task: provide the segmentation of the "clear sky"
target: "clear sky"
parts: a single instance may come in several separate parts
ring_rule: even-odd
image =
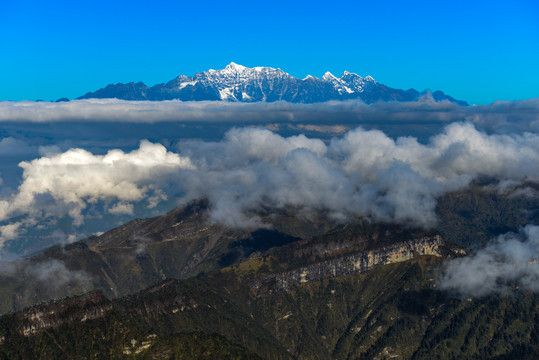
[[[0,100],[55,100],[61,97],[74,98],[112,83],[142,81],[148,85],[165,82],[180,74],[190,75],[211,68],[220,69],[232,61],[247,66],[265,66],[278,67],[300,79],[309,74],[320,77],[328,70],[339,76],[346,70],[370,76],[391,87],[440,90],[470,103],[483,104],[498,100],[515,100],[539,97],[539,4],[538,0],[474,1],[338,1],[318,2],[308,1],[190,1],[138,0],[122,1],[102,0],[82,1],[0,0]]]

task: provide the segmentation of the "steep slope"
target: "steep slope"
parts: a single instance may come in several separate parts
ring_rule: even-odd
[[[306,216],[292,209],[285,211],[268,210],[258,214],[273,229],[232,229],[213,223],[208,223],[206,211],[209,205],[206,201],[202,200],[174,210],[164,215],[149,219],[138,219],[110,231],[98,237],[94,237],[71,244],[54,247],[38,255],[15,264],[11,270],[0,272],[0,313],[12,311],[55,298],[79,294],[96,289],[101,290],[107,297],[112,298],[134,293],[168,278],[184,279],[208,273],[245,260],[254,253],[264,252],[270,248],[312,238],[330,241],[337,234],[345,239],[355,238],[359,229],[383,227],[392,228],[387,225],[366,224],[357,219],[352,221],[349,226],[339,225],[327,217],[323,211]],[[481,247],[491,238],[508,231],[517,231],[520,226],[539,223],[539,201],[533,197],[502,194],[489,184],[474,184],[467,190],[447,194],[438,200],[437,210],[439,221],[438,230],[445,239],[466,249]],[[325,247],[324,243],[311,243],[316,247]],[[537,188],[537,184],[527,184],[526,187]],[[343,226],[348,230],[338,231]],[[390,243],[375,246],[385,246]]]
[[[482,247],[492,238],[510,231],[515,232],[521,227],[527,224],[539,224],[539,197],[526,195],[539,190],[539,184],[533,183],[526,183],[519,187],[505,193],[501,193],[494,184],[487,181],[485,183],[475,182],[467,189],[461,191],[447,193],[438,200],[437,205],[438,223],[437,228],[445,239],[466,249]]]
[[[144,83],[111,84],[104,88],[84,95],[78,99],[97,98],[115,98],[127,100],[165,100],[178,99],[184,101],[218,100],[238,102],[277,101],[285,101],[297,103],[313,103],[334,100],[342,100],[359,99],[367,103],[371,103],[379,101],[413,101],[418,99],[422,94],[413,89],[407,90],[393,89],[377,82],[370,76],[363,78],[355,73],[344,72],[340,79],[328,72],[320,79],[310,76],[303,79],[298,79],[281,70],[268,67],[259,67],[249,68],[232,62],[223,69],[219,70],[212,69],[196,74],[192,77],[181,75],[166,83],[148,87]],[[436,91],[432,95],[435,101],[447,100],[465,106],[465,102],[454,99],[440,91]]]
[[[96,321],[102,325],[102,334],[115,334],[107,342],[112,349],[125,351],[129,343],[121,342],[117,333],[107,327],[127,327],[137,335],[135,342],[148,341],[148,329],[154,329],[160,338],[180,333],[199,331],[210,334],[217,333],[260,354],[275,354],[279,357],[287,357],[290,352],[284,349],[280,333],[273,333],[263,319],[273,314],[264,312],[276,310],[264,304],[266,298],[285,294],[298,286],[344,275],[365,273],[371,269],[386,264],[399,263],[423,254],[438,257],[447,251],[441,238],[434,234],[426,234],[389,226],[373,227],[361,221],[339,228],[327,235],[299,241],[272,249],[241,264],[210,275],[180,282],[176,280],[167,281],[142,293],[112,302],[99,293],[91,293],[82,297],[68,299],[58,303],[37,306],[25,311],[4,317],[0,326],[6,347],[16,344],[25,348],[21,353],[32,354],[33,350],[25,347],[37,341],[47,349],[43,334],[61,333],[72,326]],[[69,347],[69,336],[61,335],[67,343],[59,347],[66,351]],[[83,336],[96,336],[100,333],[92,332]],[[79,340],[80,347],[87,343]],[[308,336],[300,341],[309,341]],[[67,352],[69,358],[75,354]],[[76,347],[75,352],[83,351]],[[127,326],[128,322],[136,325]]]
[[[259,215],[274,227],[273,229],[248,229],[228,228],[222,225],[208,222],[207,201],[200,200],[178,208],[164,215],[147,219],[137,219],[109,231],[98,237],[93,237],[71,244],[55,246],[34,257],[15,263],[11,272],[0,273],[0,313],[11,311],[54,298],[72,295],[99,288],[107,297],[116,297],[134,293],[168,278],[182,279],[213,271],[245,259],[252,253],[324,233],[336,225],[321,213],[308,219],[292,211]]]
[[[223,352],[234,348],[243,356],[254,353],[265,359],[301,359],[400,358],[404,359],[497,358],[532,358],[539,354],[539,328],[539,296],[517,291],[511,296],[492,296],[479,299],[458,299],[436,290],[434,280],[439,263],[447,256],[454,256],[437,235],[381,226],[374,228],[360,222],[334,230],[331,235],[301,241],[269,250],[244,262],[204,276],[181,281],[169,280],[135,295],[110,302],[98,293],[40,306],[2,317],[0,321],[0,356],[11,359],[50,358],[122,358],[128,355],[138,359],[157,359],[185,355],[207,344],[223,343]],[[369,263],[370,267],[355,266],[346,259],[353,254]],[[339,267],[315,266],[329,262],[351,270],[346,272],[334,272]],[[283,287],[278,279],[285,279],[289,286]]]

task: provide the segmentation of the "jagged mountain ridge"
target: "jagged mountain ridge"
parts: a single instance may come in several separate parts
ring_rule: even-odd
[[[370,76],[362,77],[354,73],[345,71],[339,79],[327,71],[321,79],[309,75],[303,79],[296,78],[280,69],[268,67],[257,67],[249,68],[232,62],[223,69],[219,70],[212,69],[198,73],[191,77],[181,75],[168,82],[149,87],[141,82],[111,84],[94,92],[89,92],[77,99],[98,98],[116,98],[126,100],[149,100],[154,101],[178,99],[184,101],[201,101],[260,102],[288,101],[294,103],[313,103],[334,100],[347,100],[358,99],[368,103],[372,103],[380,101],[412,101],[417,100],[424,94],[413,89],[405,90],[391,88],[380,83]],[[447,100],[463,106],[468,105],[465,101],[457,100],[440,91],[436,91],[431,94],[435,101]]]

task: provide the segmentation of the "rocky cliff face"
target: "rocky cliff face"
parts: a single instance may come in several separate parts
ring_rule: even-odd
[[[445,245],[440,235],[433,235],[411,240],[401,243],[395,244],[374,250],[356,253],[337,258],[316,263],[279,274],[270,275],[261,282],[275,282],[277,289],[287,290],[293,284],[318,281],[324,278],[341,276],[356,273],[363,273],[368,271],[377,266],[400,262],[409,260],[417,256],[426,255],[442,257],[441,247]]]
[[[0,358],[45,359],[72,358],[114,358],[155,359],[185,356],[195,350],[205,349],[209,343],[237,345],[266,359],[308,359],[391,358],[414,359],[447,358],[531,358],[526,355],[539,353],[535,323],[539,316],[538,297],[533,294],[516,294],[510,298],[458,299],[433,289],[433,280],[443,258],[452,252],[436,233],[413,232],[386,225],[372,226],[359,223],[340,227],[328,235],[301,240],[251,255],[248,260],[209,274],[184,280],[168,280],[134,295],[109,301],[98,292],[38,306],[0,318]],[[216,353],[210,358],[227,358]]]
[[[113,309],[112,303],[100,291],[94,291],[83,295],[69,298],[60,301],[34,306],[28,309],[9,315],[4,316],[2,320],[5,325],[6,323],[16,325],[9,328],[9,333],[14,333],[24,336],[30,336],[49,329],[55,329],[65,324],[74,324],[104,317]],[[5,340],[6,334],[3,334],[0,341]]]
[[[329,259],[312,263],[288,271],[257,275],[252,278],[250,287],[260,296],[267,296],[275,291],[288,290],[293,286],[309,282],[319,281],[325,278],[333,278],[358,273],[364,273],[378,266],[410,260],[417,256],[428,255],[438,257],[442,257],[442,249],[445,245],[440,235],[433,235],[403,241],[376,249],[364,251],[353,251],[356,241],[346,240],[338,246],[322,248],[318,246],[313,246],[313,252]],[[74,324],[107,316],[113,309],[135,313],[141,316],[156,316],[170,308],[172,314],[197,309],[199,300],[195,300],[187,294],[178,294],[167,299],[149,302],[144,301],[144,307],[129,309],[125,305],[119,306],[109,300],[98,290],[81,296],[69,298],[61,301],[32,307],[26,310],[5,316],[1,321],[17,324],[12,330],[23,336],[31,336],[48,329],[55,329],[65,324]],[[174,286],[175,282],[166,281],[148,290],[148,293],[154,294]],[[301,253],[304,249],[295,251]]]
[[[281,215],[272,219],[281,233],[268,232],[245,234],[213,242],[208,239],[206,225],[200,225],[197,207],[177,210],[163,217],[137,221],[82,243],[70,244],[63,255],[82,261],[90,261],[90,254],[100,252],[103,257],[91,267],[114,275],[114,284],[137,282],[124,265],[135,264],[131,269],[151,269],[152,264],[166,266],[178,265],[174,254],[207,254],[208,258],[234,260],[211,271],[183,280],[169,279],[136,294],[109,301],[99,292],[30,308],[0,317],[0,358],[45,359],[98,357],[102,354],[117,354],[109,358],[170,358],[179,345],[185,346],[187,340],[173,341],[170,336],[188,337],[191,349],[199,349],[215,335],[269,359],[301,359],[400,358],[404,359],[459,358],[528,358],[539,353],[539,332],[536,325],[539,318],[539,298],[537,294],[515,290],[509,297],[491,296],[478,299],[460,299],[435,288],[435,279],[446,256],[465,254],[461,249],[449,247],[437,232],[386,224],[375,224],[358,218],[343,225],[322,221],[300,222],[297,217]],[[132,252],[144,245],[149,256],[142,252],[126,262],[119,262],[118,253]],[[172,256],[176,263],[158,261]],[[193,336],[193,332],[202,332],[204,337]],[[319,225],[315,232],[313,224]]]

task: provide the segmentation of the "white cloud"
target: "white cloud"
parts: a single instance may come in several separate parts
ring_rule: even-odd
[[[108,209],[108,212],[112,214],[122,214],[133,215],[134,213],[134,205],[130,203],[117,203]]]
[[[14,216],[25,215],[38,218],[49,216],[58,217],[69,215],[78,225],[83,222],[83,211],[87,205],[99,202],[114,203],[108,210],[112,213],[132,213],[133,208],[130,203],[144,200],[147,196],[164,196],[158,185],[165,182],[179,169],[189,169],[193,167],[189,160],[167,150],[161,145],[143,141],[138,149],[128,153],[118,150],[112,150],[104,155],[96,155],[81,149],[71,149],[63,153],[55,154],[49,157],[45,156],[28,162],[22,162],[19,166],[23,168],[23,180],[16,193],[9,198],[0,201],[0,220],[6,220]]]
[[[427,227],[435,223],[436,198],[445,192],[464,187],[477,176],[489,176],[496,179],[518,182],[524,179],[539,180],[539,169],[532,165],[539,160],[539,135],[526,133],[522,135],[487,135],[468,123],[455,123],[448,126],[444,132],[434,137],[426,144],[421,144],[414,138],[405,137],[393,140],[380,131],[359,129],[348,132],[344,137],[334,139],[327,145],[318,140],[301,137],[284,138],[266,130],[249,128],[231,130],[222,142],[185,142],[179,145],[179,151],[197,165],[197,172],[182,174],[182,187],[188,199],[209,195],[214,205],[213,218],[231,225],[247,222],[245,215],[250,210],[255,210],[262,204],[279,207],[290,206],[329,210],[338,217],[362,214],[377,220],[407,222]]]
[[[135,205],[143,203],[150,209],[174,195],[180,194],[181,203],[207,195],[212,205],[211,215],[213,219],[231,226],[260,226],[260,219],[253,215],[260,207],[297,208],[306,210],[327,209],[336,219],[346,219],[355,216],[367,216],[376,221],[396,222],[428,227],[436,224],[436,199],[444,193],[462,188],[481,175],[499,180],[501,191],[524,180],[539,181],[539,135],[530,133],[506,135],[487,134],[478,130],[470,123],[452,123],[425,145],[410,137],[392,139],[381,131],[358,128],[328,142],[302,136],[283,137],[263,128],[237,128],[230,130],[221,142],[180,141],[177,154],[167,150],[161,145],[143,141],[138,149],[128,153],[112,149],[105,155],[96,155],[81,149],[72,149],[62,153],[51,152],[40,158],[22,164],[23,180],[16,194],[0,201],[0,219],[6,221],[20,215],[36,221],[43,218],[69,216],[78,225],[82,224],[88,206],[103,204],[103,211],[113,215],[134,213]],[[24,223],[21,227],[26,228],[33,223]]]
[[[46,286],[48,291],[54,295],[54,294],[59,292],[59,290],[64,290],[67,285],[72,285],[76,284],[83,289],[89,290],[91,283],[91,279],[85,271],[68,269],[62,261],[55,259],[45,261],[36,263],[28,264],[24,270],[27,275],[40,281],[41,286]]]
[[[6,225],[0,226],[0,249],[2,249],[6,241],[8,241],[16,238],[19,234],[19,229],[23,223],[19,222],[14,222]]]
[[[484,248],[469,256],[462,258],[453,259],[446,264],[443,274],[439,280],[440,289],[455,292],[464,296],[481,296],[494,293],[502,293],[507,292],[516,287],[521,287],[527,290],[539,291],[539,226],[528,225],[518,233],[508,233],[495,239]]]
[[[36,284],[36,288],[40,291],[39,297],[44,299],[49,298],[57,298],[59,295],[64,296],[74,294],[69,292],[75,289],[77,293],[88,291],[92,289],[92,279],[90,275],[83,271],[79,270],[72,270],[67,267],[62,260],[52,259],[37,261],[33,261],[9,258],[2,258],[0,261],[0,276],[16,276],[25,280]],[[30,305],[35,302],[36,295],[32,292],[27,292],[23,290],[19,294],[19,302]]]

